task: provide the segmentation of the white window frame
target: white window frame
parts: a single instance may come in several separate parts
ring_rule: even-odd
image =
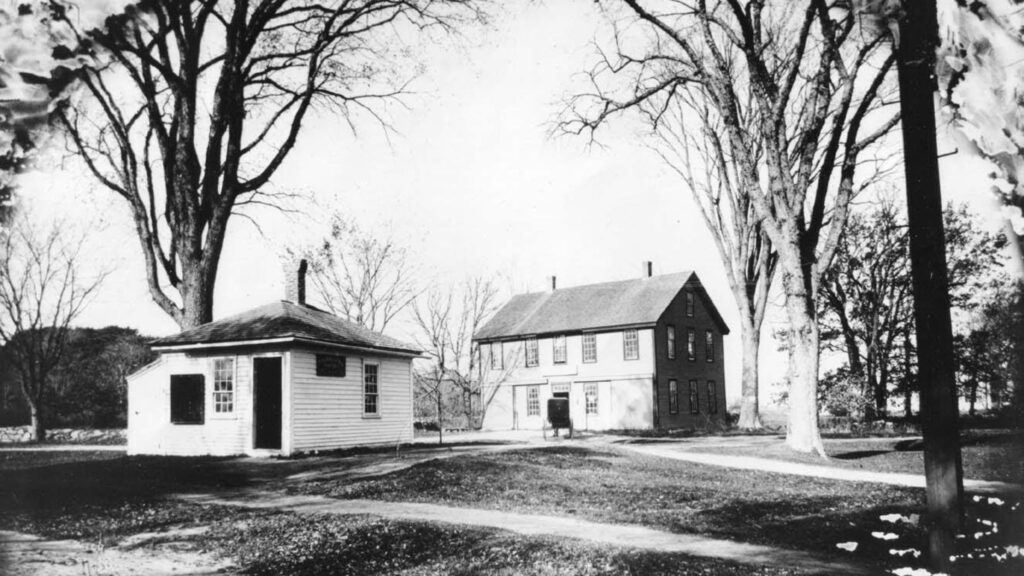
[[[535,416],[540,416],[539,385],[527,386],[526,405],[527,415],[528,417]]]
[[[595,415],[599,414],[599,392],[598,383],[594,382],[584,383],[585,411],[588,415],[592,414]]]
[[[525,363],[526,367],[535,367],[539,365],[539,344],[536,337],[526,338],[525,347]]]
[[[637,329],[627,329],[622,332],[623,342],[623,356],[624,360],[639,360],[639,338]]]
[[[362,405],[363,418],[380,418],[381,412],[380,364],[376,362],[363,362],[362,387],[363,392]],[[368,385],[367,378],[369,374],[368,368],[373,367],[375,391],[371,393],[366,390]],[[367,411],[367,401],[371,396],[374,401],[375,411]]]
[[[504,367],[503,363],[504,357],[503,342],[492,342],[490,346],[490,364],[491,370],[502,370]]]
[[[553,364],[563,364],[567,363],[567,348],[566,337],[564,334],[555,336],[552,339],[552,348]]]
[[[585,363],[597,363],[597,354],[596,333],[590,332],[582,334],[582,361]]]
[[[212,406],[209,415],[214,418],[234,418],[236,411],[237,369],[237,362],[234,356],[218,357],[212,359],[211,368],[211,379],[212,385],[210,389]],[[225,373],[218,369],[218,364],[223,362],[230,362],[230,367],[227,371],[228,380],[221,380],[220,376]],[[228,385],[225,390],[219,387],[226,383]]]

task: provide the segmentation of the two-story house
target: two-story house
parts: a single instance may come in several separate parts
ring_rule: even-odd
[[[553,277],[550,291],[515,295],[475,334],[489,404],[483,422],[485,429],[541,429],[546,421],[546,400],[552,397],[568,397],[575,428],[595,430],[701,427],[724,418],[725,398],[723,336],[730,332],[695,273],[689,271],[651,277],[651,264],[645,261],[643,278],[557,289]]]

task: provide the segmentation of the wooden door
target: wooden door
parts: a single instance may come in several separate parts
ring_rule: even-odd
[[[253,364],[254,378],[254,390],[255,448],[270,449],[280,449],[282,433],[282,363],[280,357],[256,357]]]

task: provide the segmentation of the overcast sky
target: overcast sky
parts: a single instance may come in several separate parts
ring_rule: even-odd
[[[485,32],[472,32],[459,43],[428,48],[423,54],[425,69],[406,112],[396,108],[392,116],[398,133],[388,138],[372,122],[360,122],[356,136],[341,118],[325,115],[308,120],[297,147],[274,181],[275,189],[298,192],[310,198],[303,214],[288,216],[267,210],[252,212],[263,232],[241,217],[232,220],[217,283],[214,317],[219,318],[283,297],[280,247],[320,232],[319,214],[338,208],[367,228],[391,229],[399,241],[408,245],[427,283],[454,283],[467,276],[502,274],[509,289],[541,289],[546,276],[557,275],[560,287],[639,276],[643,260],[653,260],[656,274],[695,269],[730,326],[737,328],[735,305],[710,239],[684,188],[638,137],[638,127],[624,120],[602,135],[603,147],[588,147],[585,139],[547,136],[561,96],[569,92],[594,57],[592,40],[603,22],[592,1],[567,2],[527,2],[504,8]],[[42,210],[62,213],[93,228],[94,264],[115,270],[79,322],[88,326],[124,325],[154,336],[176,332],[176,326],[151,300],[145,286],[141,255],[125,206],[109,192],[95,187],[69,164],[27,180],[31,201]],[[945,161],[947,197],[978,197],[986,186],[976,164],[955,157]],[[739,396],[739,337],[736,331],[725,342],[729,399]],[[768,340],[764,342],[765,384],[782,379],[784,358]],[[407,331],[399,325],[392,335],[409,339]]]

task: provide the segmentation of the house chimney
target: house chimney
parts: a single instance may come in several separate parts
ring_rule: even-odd
[[[301,259],[296,262],[291,260],[286,266],[285,273],[285,299],[294,303],[301,305],[305,305],[306,289],[306,273],[308,265],[306,259]]]
[[[652,277],[653,273],[653,261],[642,261],[642,277],[647,278]]]
[[[557,288],[557,277],[555,276],[550,276],[549,278],[548,276],[549,282],[550,290],[556,290]]]

